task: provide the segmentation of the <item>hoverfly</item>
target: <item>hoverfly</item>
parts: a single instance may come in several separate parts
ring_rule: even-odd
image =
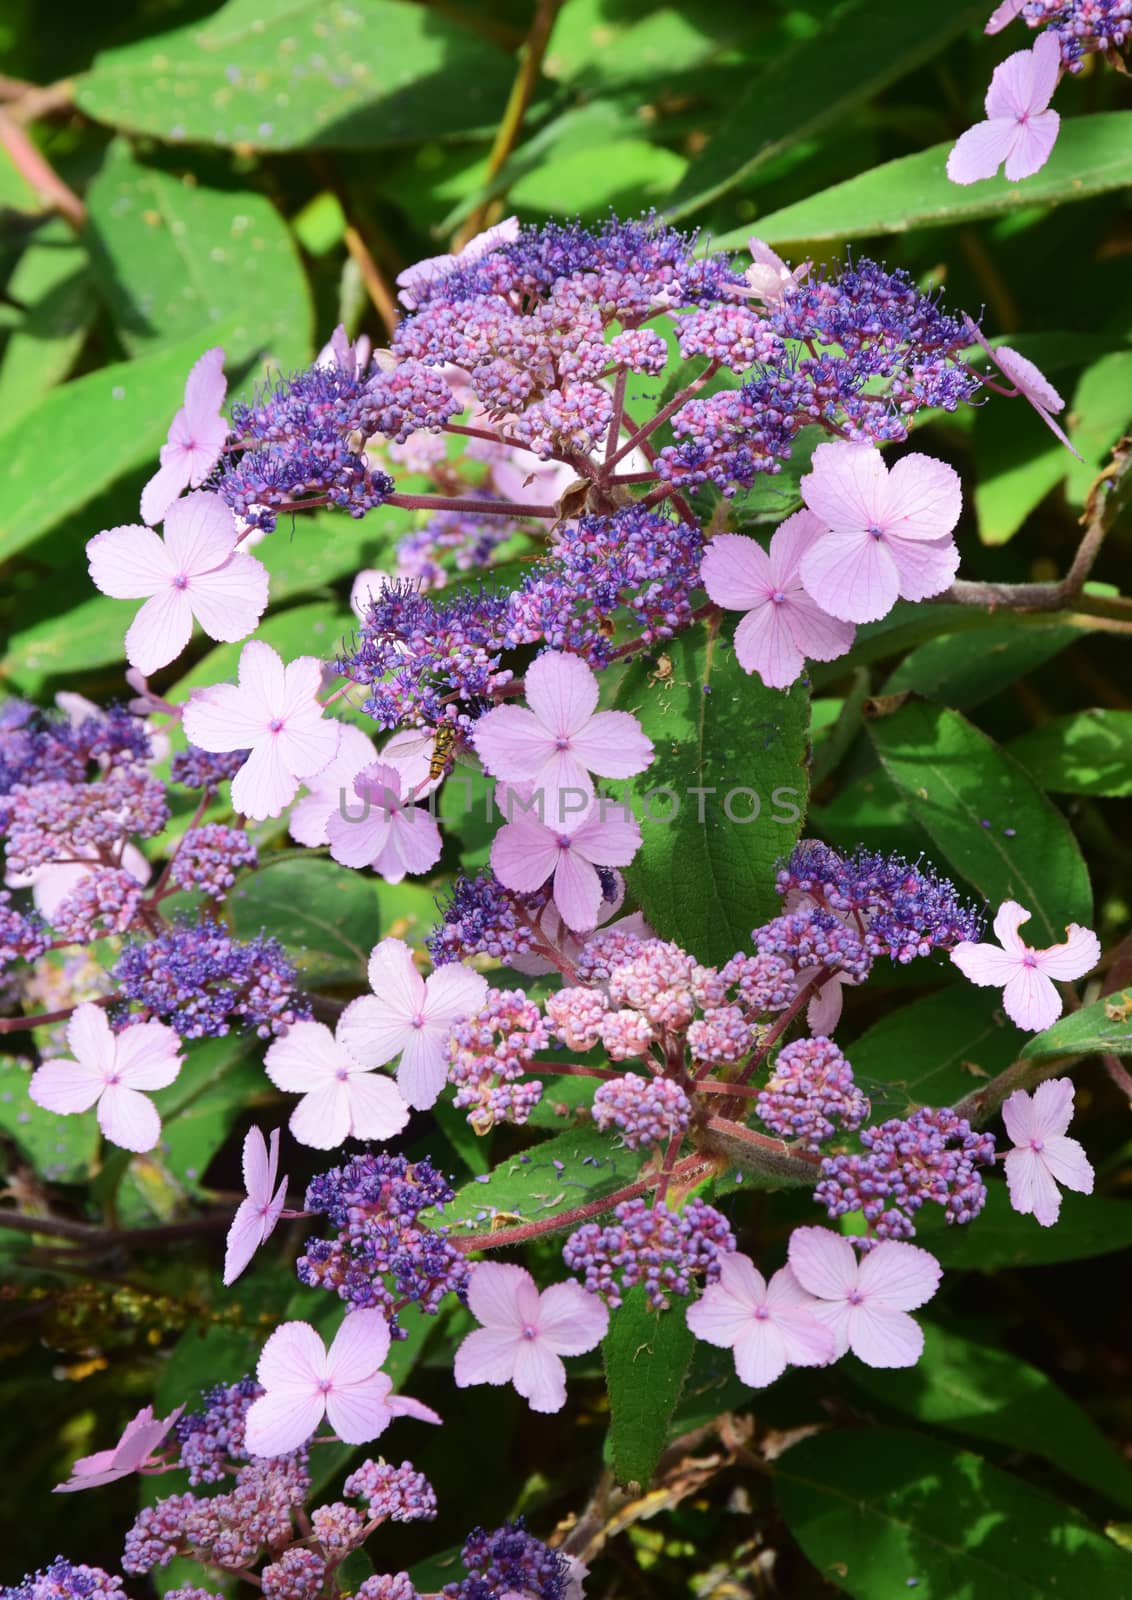
[[[458,739],[458,731],[452,723],[442,723],[435,731],[435,742],[429,765],[429,780],[434,781],[444,776],[450,771],[453,762],[454,748]]]

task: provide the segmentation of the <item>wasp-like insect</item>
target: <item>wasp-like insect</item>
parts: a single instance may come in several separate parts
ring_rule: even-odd
[[[429,780],[433,781],[445,776],[450,770],[453,763],[454,748],[458,738],[457,729],[450,723],[444,723],[437,728],[435,734],[435,742],[429,765]]]

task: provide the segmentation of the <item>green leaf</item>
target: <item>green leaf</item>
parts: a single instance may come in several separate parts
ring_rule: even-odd
[[[390,0],[231,0],[204,20],[99,53],[90,71],[76,83],[76,99],[83,112],[101,122],[171,141],[268,150],[308,147],[367,149],[491,128],[503,110],[514,67],[505,54],[434,9]]]
[[[1000,995],[964,985],[949,987],[887,1013],[846,1049],[857,1082],[872,1100],[874,1117],[905,1114],[909,1108],[921,1105],[948,1106],[1006,1068],[1020,1053],[1024,1036],[1000,1017]]]
[[[1122,797],[1132,794],[1132,712],[1097,707],[1054,719],[1012,741],[1007,748],[1011,756],[1025,766],[1042,788],[1060,793]]]
[[[17,1058],[0,1055],[0,1129],[11,1138],[41,1177],[49,1182],[80,1182],[88,1176],[98,1151],[100,1137],[94,1115],[57,1115],[38,1106],[29,1098],[28,1089],[31,1074],[27,1063]]]
[[[152,1161],[166,1170],[180,1186],[199,1187],[210,1161],[223,1144],[235,1120],[258,1095],[274,1093],[262,1067],[263,1042],[251,1036],[234,1034],[216,1038],[185,1044],[186,1060],[176,1083],[152,1096],[162,1118],[162,1141]],[[149,1158],[139,1157],[133,1162],[134,1168]]]
[[[124,140],[112,143],[105,164],[88,191],[88,238],[96,284],[109,307],[122,343],[134,356],[196,334],[204,346],[210,329],[241,313],[252,338],[272,364],[286,370],[302,366],[311,356],[313,310],[298,253],[285,224],[269,200],[251,190],[217,190],[136,161]]]
[[[980,4],[950,6],[927,14],[903,0],[857,0],[841,8],[812,36],[756,73],[730,109],[723,124],[685,176],[666,210],[678,218],[711,202],[748,180],[776,157],[846,114],[851,108],[927,60],[982,14]],[[766,238],[761,222],[755,231]]]
[[[7,489],[0,507],[0,562],[5,561],[72,512],[78,510],[123,475],[151,463],[156,471],[158,449],[165,441],[171,419],[181,403],[187,370],[211,341],[243,357],[249,353],[247,330],[242,322],[230,322],[132,362],[109,365],[51,391],[35,408],[0,433],[0,450],[6,465]]]
[[[602,1347],[611,1410],[610,1441],[613,1469],[619,1483],[644,1491],[648,1486],[667,1440],[670,1421],[684,1385],[696,1342],[684,1316],[686,1301],[677,1298],[666,1312],[652,1310],[643,1285],[637,1285],[626,1296],[623,1303],[611,1316],[609,1330]]]
[[[775,1498],[788,1527],[813,1565],[836,1587],[859,1600],[892,1600],[911,1592],[920,1600],[1065,1600],[1065,1596],[1089,1596],[1091,1600],[1124,1600],[1132,1590],[1132,1562],[1074,1511],[969,1452],[956,1450],[925,1435],[884,1429],[837,1429],[812,1436],[790,1450],[776,1467]]]
[[[66,624],[63,628],[56,613],[11,634],[7,651],[0,663],[0,676],[30,694],[39,690],[45,679],[62,671],[76,673],[122,660],[128,613],[125,605],[100,594],[94,594],[66,612]],[[136,609],[137,601],[129,603]]]
[[[992,1182],[987,1185],[987,1204],[974,1223],[966,1226],[946,1226],[935,1209],[921,1212],[917,1220],[917,1241],[932,1252],[945,1268],[983,1271],[1024,1266],[1040,1266],[1095,1257],[1119,1251],[1132,1245],[1132,1202],[1101,1196],[1063,1192],[1061,1212],[1055,1226],[1043,1227],[1030,1215],[1017,1213],[1011,1208],[1005,1183]]]
[[[1101,1053],[1123,1056],[1132,1055],[1132,989],[1126,988],[1060,1019],[1048,1029],[1032,1038],[1020,1053],[1027,1059],[1052,1059],[1068,1055],[1083,1055]]]
[[[749,941],[750,929],[774,914],[779,902],[774,890],[775,863],[790,853],[800,831],[807,795],[806,750],[809,699],[801,682],[787,692],[769,689],[739,666],[729,635],[711,635],[701,627],[664,646],[672,667],[671,680],[658,680],[654,662],[638,659],[628,668],[617,690],[616,706],[634,713],[657,749],[648,771],[626,785],[642,827],[642,847],[626,876],[652,926],[708,963],[722,962]]]
[[[971,186],[957,186],[947,178],[945,168],[951,141],[883,164],[816,195],[757,219],[755,223],[712,240],[713,249],[741,248],[752,231],[771,244],[838,241],[960,223],[1010,213],[1025,207],[1066,203],[1121,188],[1132,182],[1132,111],[1119,111],[1063,120],[1057,143],[1044,169],[1023,183],[1011,184],[1002,175]]]
[[[595,213],[610,207],[622,213],[648,208],[667,194],[685,170],[686,160],[663,146],[632,138],[608,140],[595,149],[572,150],[537,166],[510,185],[508,203],[522,209],[545,213]]]
[[[0,414],[9,426],[70,372],[95,312],[87,253],[63,220],[55,218],[38,231],[21,255],[6,285],[9,300],[25,308],[23,317],[9,337],[0,369]]]
[[[1066,475],[1071,458],[1062,445],[1043,428],[1036,428],[1028,407],[1011,405],[985,405],[978,409],[973,430],[976,475],[974,502],[980,540],[987,545],[1002,545],[1012,538],[1037,506]]]
[[[955,711],[911,700],[893,715],[876,718],[868,729],[886,772],[903,793],[911,816],[924,827],[948,862],[994,905],[1013,898],[1032,911],[1028,934],[1034,944],[1046,945],[1061,941],[1068,921],[1089,922],[1093,905],[1088,875],[1075,839],[1063,817],[1037,789],[1025,769]]]
[[[567,1131],[532,1146],[495,1167],[487,1178],[466,1184],[444,1209],[439,1221],[471,1231],[485,1231],[497,1217],[501,1227],[584,1205],[633,1182],[639,1173],[642,1158],[613,1137],[590,1126]],[[562,1228],[573,1226],[569,1220],[562,1221]]]
[[[1132,350],[1112,351],[1089,366],[1082,374],[1069,406],[1072,440],[1085,459],[1080,462],[1070,459],[1068,465],[1070,499],[1082,504],[1098,469],[1132,421]]]
[[[915,648],[889,676],[880,692],[887,695],[909,690],[956,709],[972,708],[1033,671],[1085,635],[1085,630],[1067,624],[1021,625],[1009,615],[996,619],[979,633],[977,650],[966,632],[944,635]]]
[[[1132,1471],[1087,1413],[1040,1371],[1007,1351],[973,1342],[939,1327],[924,1323],[925,1353],[913,1369],[881,1370],[853,1363],[852,1380],[878,1400],[927,1425],[990,1440],[1050,1461],[1054,1466],[1124,1507],[1132,1507]]]
[[[279,939],[294,960],[306,984],[320,987],[343,982],[364,983],[369,954],[381,935],[375,879],[322,857],[283,855],[276,859],[269,858],[256,872],[242,879],[229,900],[235,931],[246,939],[262,932]]]

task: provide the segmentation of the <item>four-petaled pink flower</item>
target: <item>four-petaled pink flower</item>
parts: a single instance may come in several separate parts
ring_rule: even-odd
[[[757,237],[748,239],[748,250],[752,257],[752,264],[744,273],[747,289],[738,288],[736,292],[747,297],[760,299],[768,306],[774,306],[789,289],[796,287],[809,273],[812,263],[807,260],[792,270],[767,243]]]
[[[291,1114],[289,1128],[296,1141],[317,1149],[333,1149],[348,1138],[388,1140],[402,1130],[409,1120],[409,1108],[393,1081],[359,1062],[342,1043],[344,1017],[339,1019],[337,1037],[326,1025],[305,1019],[292,1024],[285,1035],[275,1040],[266,1053],[264,1064],[268,1077],[282,1091],[303,1095]]]
[[[223,1283],[227,1287],[241,1275],[258,1249],[274,1231],[285,1205],[287,1180],[285,1175],[276,1189],[279,1162],[280,1130],[272,1130],[269,1145],[258,1127],[253,1126],[245,1136],[242,1159],[246,1196],[237,1209],[227,1236]]]
[[[497,790],[497,802],[504,815],[512,818],[501,827],[493,840],[490,860],[496,876],[505,887],[524,893],[534,892],[552,878],[553,899],[566,925],[575,932],[585,932],[596,926],[603,898],[603,884],[597,868],[624,867],[631,862],[641,843],[640,826],[634,817],[605,818],[606,800],[594,800],[580,819],[569,825],[554,826],[541,821],[534,806],[536,799],[512,787]]]
[[[379,761],[364,768],[353,778],[354,805],[334,809],[326,824],[332,859],[354,868],[370,867],[390,884],[400,883],[407,873],[422,874],[437,862],[443,847],[437,821],[425,807],[413,805],[411,795],[403,795],[403,775],[398,767]]]
[[[987,118],[962,134],[948,156],[947,175],[956,184],[967,185],[994,176],[1005,161],[1005,176],[1011,183],[1031,176],[1046,164],[1058,134],[1060,118],[1049,106],[1061,69],[1061,48],[1055,29],[1049,29],[1038,36],[1032,48],[1010,54],[995,70],[985,98]]]
[[[834,1334],[836,1358],[850,1350],[867,1365],[879,1368],[914,1366],[923,1350],[922,1329],[908,1313],[929,1301],[938,1287],[942,1270],[933,1256],[924,1249],[900,1241],[884,1240],[860,1258],[850,1241],[823,1227],[801,1227],[792,1232],[788,1251],[790,1265],[802,1287],[817,1299],[811,1313]]]
[[[55,1487],[54,1493],[67,1493],[106,1485],[141,1470],[175,1425],[185,1407],[179,1406],[166,1419],[155,1419],[151,1406],[146,1406],[127,1424],[117,1444],[113,1447],[76,1460],[73,1464],[71,1478]]]
[[[701,1298],[687,1309],[686,1322],[699,1339],[732,1350],[739,1379],[754,1388],[764,1387],[780,1377],[787,1365],[821,1365],[835,1359],[835,1335],[813,1315],[814,1299],[802,1288],[790,1266],[781,1269],[767,1282],[747,1255],[732,1251],[721,1258],[719,1280],[705,1288]]]
[[[856,633],[853,624],[831,617],[805,592],[799,572],[802,555],[825,530],[815,514],[803,509],[783,521],[773,535],[767,552],[752,538],[730,534],[718,535],[709,542],[702,557],[701,578],[709,596],[718,605],[747,612],[736,627],[734,642],[737,658],[746,672],[756,672],[767,686],[781,689],[793,683],[803,671],[806,658],[831,662],[851,648]]]
[[[328,844],[328,825],[330,817],[342,808],[344,798],[352,793],[354,779],[362,769],[373,764],[379,756],[371,739],[361,729],[344,722],[340,727],[340,739],[337,753],[328,765],[306,782],[307,792],[291,808],[288,821],[289,834],[299,843],[312,848]]]
[[[156,1147],[162,1125],[157,1110],[145,1092],[168,1087],[178,1077],[183,1061],[180,1038],[170,1027],[155,1021],[132,1024],[115,1035],[102,1007],[88,1002],[77,1006],[67,1026],[67,1039],[75,1058],[49,1059],[34,1072],[29,1085],[30,1098],[43,1108],[62,1115],[86,1112],[97,1105],[97,1121],[106,1138],[120,1147],[138,1154]]]
[[[284,665],[278,653],[263,641],[253,639],[241,651],[237,685],[223,684],[195,690],[183,710],[183,725],[188,739],[205,750],[216,752],[250,750],[249,757],[234,776],[230,790],[234,809],[256,820],[277,816],[296,794],[300,781],[324,771],[338,752],[340,725],[323,719],[318,697],[323,669],[317,658],[304,656]]]
[[[982,347],[1013,386],[1007,393],[1024,397],[1054,435],[1079,461],[1084,459],[1055,419],[1054,414],[1063,411],[1066,403],[1035,363],[1008,346],[992,347],[976,323],[967,318],[967,326],[972,336]]]
[[[599,1343],[608,1329],[608,1311],[602,1300],[571,1281],[554,1284],[540,1294],[529,1271],[514,1265],[485,1262],[472,1267],[467,1294],[467,1305],[482,1326],[465,1338],[455,1354],[455,1380],[458,1387],[512,1384],[534,1411],[546,1413],[560,1411],[566,1400],[566,1371],[560,1356],[587,1353]]]
[[[196,488],[204,482],[221,456],[228,436],[228,425],[220,411],[228,385],[223,370],[225,354],[222,348],[214,347],[203,354],[189,371],[184,390],[184,405],[173,418],[165,445],[161,447],[159,471],[147,482],[142,492],[140,508],[143,521],[150,526],[161,521],[186,486]]]
[[[631,712],[597,711],[599,688],[594,671],[578,656],[552,651],[539,656],[526,671],[523,688],[530,709],[511,705],[498,706],[477,721],[472,741],[489,774],[509,782],[530,782],[544,797],[547,816],[561,821],[560,794],[569,790],[588,800],[595,794],[591,773],[607,778],[627,778],[643,771],[652,760],[653,746]]]
[[[805,589],[824,611],[847,622],[864,623],[884,618],[899,598],[916,602],[940,593],[954,579],[960,556],[951,535],[960,515],[962,500],[959,476],[947,464],[916,452],[899,459],[890,472],[878,450],[871,446],[839,441],[819,445],[814,452],[812,471],[800,479],[803,499],[826,531],[813,540],[802,554],[799,573]]]
[[[1050,1226],[1058,1220],[1062,1200],[1058,1184],[1085,1195],[1093,1192],[1094,1171],[1080,1142],[1065,1135],[1074,1111],[1074,1086],[1068,1078],[1045,1080],[1032,1094],[1017,1089],[1003,1102],[1002,1113],[1007,1133],[1016,1148],[1006,1154],[1004,1163],[1011,1205],[1018,1213],[1033,1214],[1041,1226]]]
[[[1067,925],[1067,942],[1039,950],[1025,945],[1017,929],[1031,918],[1031,912],[1010,899],[1001,905],[992,925],[999,944],[961,942],[950,951],[951,960],[970,981],[981,987],[1003,987],[1003,1006],[1008,1016],[1022,1029],[1038,1032],[1052,1025],[1062,1013],[1063,1002],[1052,980],[1071,981],[1087,974],[1100,958],[1100,943],[1093,931],[1076,924]]]
[[[520,226],[517,217],[511,216],[473,236],[456,255],[446,253],[418,261],[398,274],[396,281],[399,291],[398,298],[408,310],[416,309],[417,299],[414,290],[443,279],[459,268],[471,265],[502,245],[514,241],[518,236]]]
[[[145,676],[169,664],[187,647],[195,618],[209,637],[226,643],[240,640],[255,630],[268,601],[268,573],[258,559],[236,550],[238,534],[231,511],[218,494],[198,492],[172,505],[165,520],[164,539],[148,527],[127,524],[97,534],[86,545],[91,579],[100,591],[117,599],[147,598],[125,635],[126,657]]]
[[[290,1321],[278,1327],[265,1344],[257,1368],[257,1379],[266,1392],[252,1403],[246,1417],[245,1441],[249,1454],[263,1458],[287,1454],[308,1442],[325,1416],[341,1441],[357,1445],[376,1439],[396,1416],[405,1415],[436,1424],[442,1419],[422,1403],[392,1394],[392,1380],[380,1370],[390,1348],[390,1333],[383,1314],[374,1308],[348,1312],[328,1350],[314,1328],[302,1321]]]
[[[372,951],[367,974],[374,994],[356,999],[347,1006],[338,1023],[338,1038],[354,1058],[368,1067],[382,1066],[401,1055],[396,1081],[408,1105],[424,1110],[434,1104],[447,1079],[447,1045],[452,1026],[477,1010],[487,994],[487,979],[456,962],[439,967],[425,980],[416,967],[408,944],[397,938],[384,938]]]

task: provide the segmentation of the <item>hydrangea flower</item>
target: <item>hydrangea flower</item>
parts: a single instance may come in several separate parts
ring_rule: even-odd
[[[243,1272],[258,1249],[274,1231],[285,1204],[288,1179],[284,1176],[276,1189],[279,1162],[280,1130],[273,1130],[268,1143],[258,1127],[253,1126],[245,1136],[242,1160],[246,1196],[237,1209],[227,1236],[223,1280],[225,1286],[231,1285]]]
[[[535,892],[551,879],[554,902],[565,924],[576,933],[596,927],[603,898],[603,882],[598,870],[629,865],[641,843],[640,826],[634,817],[605,817],[606,801],[595,800],[578,821],[553,827],[531,811],[532,798],[509,786],[496,796],[503,814],[510,817],[516,809],[520,814],[500,827],[491,846],[491,867],[504,887],[526,893]]]
[[[597,711],[599,688],[595,673],[579,656],[549,650],[532,663],[524,677],[524,693],[530,709],[506,704],[490,711],[475,724],[473,744],[489,774],[509,782],[529,782],[543,795],[553,820],[561,821],[559,799],[561,791],[572,791],[589,800],[595,793],[591,773],[607,778],[627,778],[643,771],[652,760],[653,746],[632,714],[620,711]]]
[[[136,1023],[115,1035],[102,1006],[86,1003],[77,1006],[67,1026],[67,1040],[74,1058],[48,1059],[34,1072],[29,1085],[30,1099],[45,1109],[62,1115],[86,1112],[97,1105],[98,1124],[106,1138],[119,1147],[142,1153],[156,1147],[162,1129],[159,1114],[145,1092],[166,1087],[176,1079],[183,1063],[178,1034],[161,1022]]]
[[[1046,163],[1058,135],[1060,117],[1049,105],[1061,71],[1061,49],[1053,30],[1041,33],[1031,49],[1014,52],[996,67],[985,101],[987,118],[962,134],[948,157],[947,174],[952,181],[963,186],[994,176],[1004,163],[1006,179],[1013,182],[1032,176]]]
[[[879,1368],[914,1366],[923,1351],[923,1332],[909,1313],[933,1298],[942,1272],[934,1257],[921,1247],[885,1239],[860,1259],[849,1240],[821,1227],[795,1228],[789,1243],[789,1262],[802,1288],[816,1298],[811,1313],[833,1333],[837,1358],[850,1350],[867,1365]]]
[[[359,1062],[370,1068],[384,1065],[401,1055],[396,1081],[407,1103],[420,1110],[433,1105],[447,1078],[447,1043],[453,1025],[481,1007],[489,988],[485,977],[458,964],[442,965],[425,980],[417,970],[409,947],[402,939],[385,938],[372,951],[367,973],[374,994],[356,999],[347,1006],[338,1022],[337,1041]]]
[[[220,409],[226,393],[227,381],[223,372],[225,353],[219,346],[206,351],[191,368],[185,383],[184,404],[174,416],[165,445],[161,447],[159,471],[147,482],[142,492],[140,508],[143,521],[150,525],[160,523],[185,487],[198,487],[206,480],[223,453],[229,430]]]
[[[835,1339],[832,1331],[813,1315],[814,1298],[803,1289],[789,1265],[776,1272],[768,1282],[744,1253],[731,1252],[721,1257],[719,1281],[707,1285],[699,1299],[686,1310],[686,1322],[697,1337],[716,1346],[732,1349],[739,1378],[753,1388],[762,1388],[779,1378],[788,1365],[821,1365],[835,1359]]]
[[[826,613],[805,590],[799,573],[803,554],[824,531],[822,522],[811,512],[803,509],[783,521],[772,536],[767,552],[753,539],[731,534],[717,535],[705,548],[701,569],[702,580],[710,598],[718,605],[746,612],[736,628],[734,643],[738,660],[747,673],[757,673],[770,688],[786,688],[802,674],[806,658],[828,662],[846,653],[854,641],[855,627]]]
[[[110,1448],[76,1460],[73,1465],[71,1478],[55,1487],[54,1493],[67,1493],[105,1485],[136,1472],[146,1464],[177,1422],[184,1408],[180,1405],[165,1419],[154,1418],[152,1406],[145,1406],[127,1424],[117,1444]]]
[[[1002,1111],[1005,1128],[1015,1147],[1006,1154],[1004,1163],[1011,1205],[1018,1213],[1033,1214],[1041,1226],[1050,1226],[1058,1220],[1061,1202],[1058,1184],[1086,1195],[1093,1192],[1094,1171],[1079,1141],[1065,1136],[1073,1114],[1074,1086],[1067,1077],[1043,1081],[1032,1094],[1017,1089],[1004,1101]]]
[[[353,868],[370,867],[390,884],[400,883],[407,873],[422,874],[438,861],[443,845],[436,818],[424,807],[411,804],[412,794],[404,792],[402,773],[395,766],[379,761],[363,768],[353,779],[353,792],[362,805],[360,816],[339,806],[330,815],[326,825],[332,859]]]
[[[233,808],[257,821],[279,815],[296,794],[301,780],[318,774],[328,766],[338,751],[340,730],[338,724],[324,720],[318,698],[323,670],[316,657],[303,656],[285,665],[276,651],[259,639],[245,644],[239,662],[238,685],[221,684],[195,690],[184,709],[183,723],[188,739],[208,751],[248,750],[250,754],[231,782]]]
[[[264,1059],[265,1070],[276,1087],[302,1096],[289,1118],[290,1131],[297,1141],[317,1149],[333,1149],[349,1138],[388,1140],[402,1130],[409,1120],[409,1109],[393,1081],[356,1060],[343,1042],[345,1014],[335,1036],[326,1025],[310,1020],[295,1021],[284,1036],[274,1041]]]
[[[963,505],[958,474],[944,463],[916,452],[903,457],[889,470],[879,452],[871,446],[838,441],[817,446],[811,472],[800,479],[803,499],[826,531],[812,541],[801,555],[799,573],[806,591],[824,611],[847,622],[864,623],[884,618],[899,598],[916,602],[940,593],[954,579],[960,557],[951,535]]]
[[[392,1395],[392,1380],[381,1369],[390,1349],[390,1334],[382,1313],[376,1310],[359,1310],[347,1314],[328,1350],[315,1329],[301,1320],[284,1323],[268,1338],[257,1367],[257,1377],[265,1393],[253,1402],[246,1416],[245,1445],[252,1456],[277,1457],[299,1448],[310,1439],[325,1416],[341,1441],[360,1445],[378,1437],[398,1414],[438,1424],[442,1419],[428,1407],[406,1397]]]
[[[566,1372],[560,1356],[582,1354],[596,1347],[607,1331],[609,1316],[604,1302],[572,1281],[554,1284],[540,1294],[530,1272],[510,1264],[481,1262],[471,1270],[466,1303],[482,1326],[464,1338],[455,1357],[455,1380],[458,1387],[512,1383],[534,1411],[546,1413],[560,1411],[566,1400]]]
[[[1065,401],[1033,361],[1008,346],[1000,345],[993,348],[976,324],[970,323],[969,327],[973,338],[978,342],[1013,386],[1009,393],[1022,395],[1035,410],[1049,429],[1079,460],[1084,459],[1054,418],[1054,414],[1064,410]]]
[[[1053,981],[1073,981],[1091,971],[1101,956],[1100,944],[1094,932],[1074,923],[1067,926],[1067,942],[1040,950],[1027,946],[1017,931],[1032,915],[1016,901],[1008,900],[1001,905],[992,925],[999,944],[961,942],[950,952],[951,960],[970,981],[981,987],[1003,987],[1003,1006],[1008,1016],[1023,1030],[1038,1032],[1051,1026],[1062,1013],[1063,1003]]]

